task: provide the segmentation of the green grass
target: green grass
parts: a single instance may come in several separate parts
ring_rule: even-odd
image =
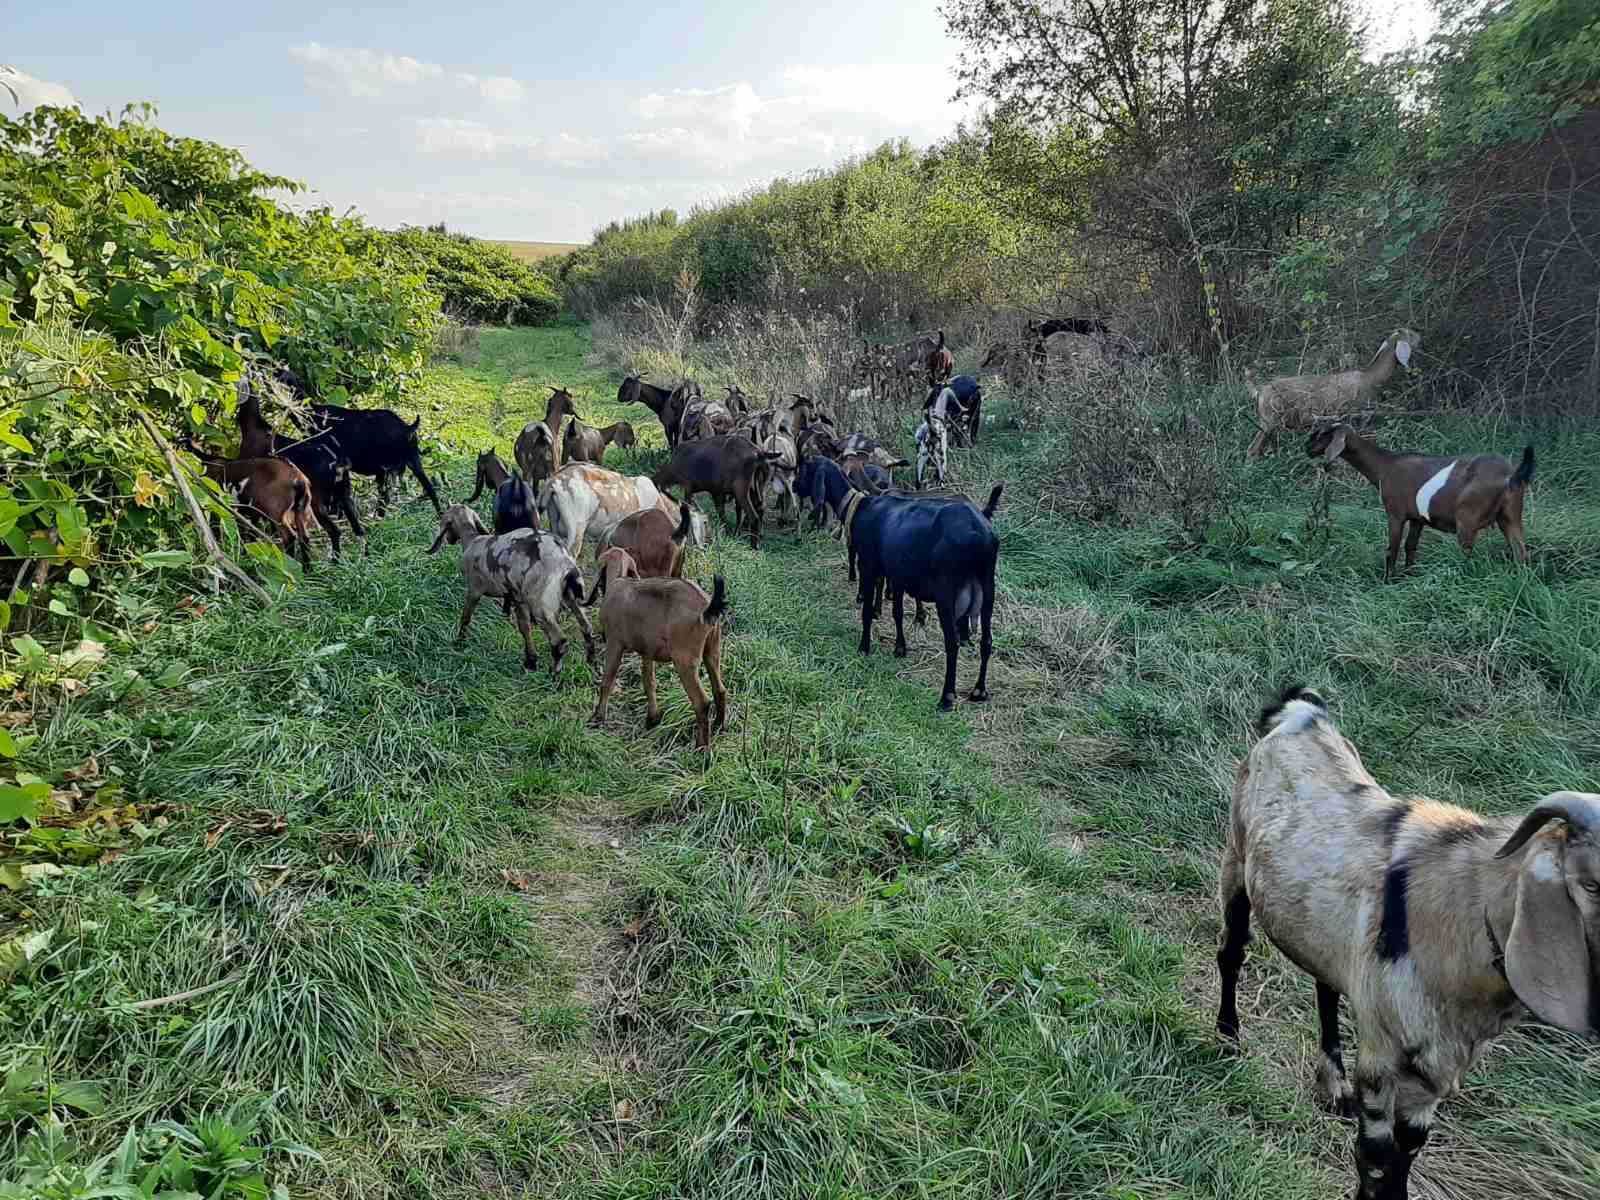
[[[1203,551],[1179,550],[1165,528],[1105,529],[1046,516],[1034,502],[1049,473],[1041,439],[1002,434],[957,464],[969,487],[1006,478],[993,704],[935,713],[941,651],[926,629],[895,660],[884,621],[876,654],[861,658],[838,542],[778,531],[756,552],[724,535],[689,563],[694,578],[726,574],[734,612],[726,657],[733,714],[709,762],[693,751],[691,712],[675,682],[663,681],[664,723],[645,733],[637,667],[626,669],[606,730],[587,729],[595,679],[570,655],[559,680],[521,671],[514,629],[485,608],[460,652],[449,647],[461,591],[454,551],[426,556],[433,514],[414,502],[377,527],[370,557],[326,566],[271,613],[225,598],[199,619],[167,622],[124,663],[154,683],[114,700],[104,687],[52,715],[25,762],[49,779],[93,753],[139,803],[181,806],[143,848],[0,901],[0,941],[13,926],[56,928],[52,949],[3,992],[0,1039],[39,1047],[60,1076],[99,1082],[107,1110],[72,1125],[107,1146],[132,1121],[271,1096],[274,1134],[317,1148],[326,1165],[273,1160],[297,1189],[321,1196],[1317,1198],[1349,1191],[1349,1129],[1310,1103],[1315,1024],[1309,983],[1259,942],[1245,967],[1243,1055],[1223,1054],[1214,1037],[1215,864],[1232,771],[1261,698],[1291,677],[1322,687],[1381,782],[1494,812],[1516,811],[1555,787],[1594,787],[1600,764],[1600,493],[1593,435],[1547,430],[1529,520],[1534,567],[1513,569],[1496,538],[1467,563],[1449,540],[1429,536],[1418,571],[1381,585],[1382,522],[1366,485],[1340,483],[1326,536],[1306,534],[1307,468],[1288,454],[1239,468],[1240,518]],[[1439,1196],[1591,1196],[1600,1182],[1596,1051],[1543,1031],[1506,1037],[1448,1105],[1418,1172]],[[632,419],[647,442],[625,466],[658,457],[661,432],[647,411],[615,407],[616,379],[584,367],[585,329],[486,331],[470,361],[433,368],[417,402],[448,452],[509,445],[554,382],[571,386],[586,419]],[[1514,446],[1516,432],[1467,424],[1405,431],[1420,445]],[[467,460],[440,454],[452,497],[469,484]],[[225,979],[235,982],[191,1001],[130,1007]]]

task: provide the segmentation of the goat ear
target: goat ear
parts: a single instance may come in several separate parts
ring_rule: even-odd
[[[1395,342],[1395,354],[1398,361],[1403,367],[1409,367],[1409,362],[1411,354],[1411,345],[1409,341],[1403,338]]]
[[[438,534],[429,548],[428,553],[435,554],[447,538],[450,532],[450,528],[447,526],[441,528]]]
[[[1337,460],[1343,453],[1346,447],[1347,439],[1347,431],[1342,427],[1333,431],[1329,444],[1324,452],[1325,461],[1331,463]]]
[[[1506,976],[1518,998],[1542,1020],[1576,1032],[1594,1034],[1597,1030],[1594,966],[1590,959],[1582,916],[1568,889],[1565,866],[1567,839],[1546,836],[1528,852],[1519,871],[1513,924],[1505,946]]]

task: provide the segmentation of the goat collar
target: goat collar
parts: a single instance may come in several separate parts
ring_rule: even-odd
[[[1485,932],[1494,951],[1492,962],[1495,969],[1502,979],[1509,983],[1505,967],[1505,953],[1504,948],[1494,932],[1486,906],[1483,915]]]
[[[839,528],[834,532],[834,537],[845,542],[847,549],[851,543],[851,529],[856,512],[862,502],[868,498],[868,494],[852,487],[846,500],[844,509],[840,517]]]

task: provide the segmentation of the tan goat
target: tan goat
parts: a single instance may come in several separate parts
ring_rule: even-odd
[[[1478,533],[1492,524],[1499,527],[1518,561],[1528,561],[1523,524],[1524,496],[1535,469],[1533,446],[1525,447],[1520,465],[1515,470],[1507,459],[1498,455],[1443,457],[1391,452],[1360,436],[1349,425],[1340,424],[1313,432],[1308,441],[1307,453],[1331,463],[1342,457],[1377,487],[1390,524],[1384,574],[1393,573],[1403,530],[1411,525],[1405,544],[1407,569],[1414,565],[1421,532],[1426,527],[1456,535],[1464,554],[1470,554]]]
[[[683,579],[640,579],[637,566],[625,550],[613,548],[602,553],[598,560],[599,576],[586,606],[604,596],[601,612],[605,627],[607,659],[591,724],[599,726],[605,722],[608,699],[625,653],[638,652],[647,705],[646,728],[653,728],[662,719],[656,693],[655,663],[672,662],[696,714],[696,748],[709,751],[712,728],[708,717],[709,703],[697,677],[701,663],[705,663],[716,708],[716,732],[725,728],[727,701],[721,670],[722,617],[727,610],[724,577],[716,576],[710,598],[698,585]]]
[[[1392,376],[1397,364],[1408,368],[1412,352],[1421,346],[1420,334],[1401,328],[1387,337],[1366,367],[1329,374],[1275,378],[1250,388],[1256,402],[1259,432],[1249,448],[1247,457],[1258,458],[1281,430],[1306,428],[1319,418],[1331,418],[1354,412],[1372,400]]]

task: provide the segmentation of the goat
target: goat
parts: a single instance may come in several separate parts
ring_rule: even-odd
[[[581,553],[585,537],[598,535],[632,513],[656,507],[660,498],[657,486],[646,476],[627,477],[613,471],[587,464],[570,464],[546,482],[539,490],[539,505],[549,530],[576,559]]]
[[[753,548],[759,549],[763,504],[762,493],[772,465],[783,457],[781,451],[764,451],[746,438],[729,435],[677,445],[667,462],[651,476],[651,481],[662,492],[675,485],[682,488],[681,503],[691,504],[695,495],[701,492],[711,495],[716,505],[719,519],[725,521],[725,502],[730,496],[735,502],[735,533],[739,533],[748,517]]]
[[[655,507],[657,511],[664,513],[675,523],[680,520],[683,512],[687,512],[689,516],[689,530],[688,541],[698,549],[706,549],[709,545],[709,524],[705,515],[698,509],[689,505],[680,505],[669,496],[658,494]]]
[[[509,474],[492,447],[481,451],[476,460],[473,492],[463,503],[471,504],[476,501],[486,487],[496,490],[509,479]]]
[[[1219,891],[1223,927],[1217,959],[1221,983],[1217,1027],[1223,1038],[1238,1040],[1237,985],[1254,914],[1272,944],[1315,981],[1322,1053],[1317,1076],[1324,1101],[1359,1120],[1355,1149],[1359,1200],[1405,1200],[1411,1168],[1428,1137],[1438,1103],[1455,1092],[1485,1046],[1529,1008],[1539,1019],[1592,1037],[1600,1034],[1600,796],[1571,792],[1549,794],[1521,819],[1488,820],[1452,804],[1394,798],[1374,781],[1316,693],[1292,686],[1259,719],[1260,739],[1237,769]],[[1353,1088],[1345,1075],[1338,1021],[1339,997],[1350,999],[1361,1046]]]
[[[655,413],[662,424],[669,448],[676,447],[679,427],[687,400],[701,394],[699,385],[687,380],[670,390],[645,382],[637,375],[630,375],[620,384],[617,398],[619,404],[643,403]]]
[[[944,332],[939,330],[937,344],[926,358],[927,384],[932,387],[945,382],[953,374],[954,362],[952,354],[946,346]]]
[[[348,456],[351,472],[375,478],[378,487],[380,513],[388,508],[391,475],[410,469],[438,513],[444,510],[433,484],[423,469],[420,450],[420,417],[408,424],[390,409],[363,409],[317,404],[311,407],[312,432],[328,430],[334,434],[342,451]]]
[[[1357,410],[1370,401],[1392,377],[1396,366],[1409,367],[1411,355],[1422,344],[1418,333],[1400,328],[1387,337],[1366,367],[1329,374],[1275,378],[1250,388],[1256,403],[1259,430],[1246,455],[1258,459],[1280,430],[1305,428],[1319,417],[1334,418]]]
[[[926,484],[930,476],[942,487],[946,481],[948,450],[948,429],[955,415],[950,412],[952,408],[960,409],[951,390],[945,387],[925,413],[924,418],[914,434],[917,447],[916,472],[916,484],[920,488]]]
[[[355,505],[350,482],[350,461],[332,432],[325,432],[303,439],[292,440],[278,436],[264,420],[256,397],[248,392],[248,384],[243,376],[240,382],[241,398],[235,413],[240,435],[239,458],[278,457],[294,466],[306,478],[310,491],[313,516],[329,537],[331,559],[338,560],[341,548],[341,534],[334,517],[336,513],[344,516],[356,536],[362,538],[364,550],[367,536]]]
[[[561,465],[555,426],[548,425],[543,421],[527,423],[517,437],[514,448],[515,459],[524,477],[530,486],[536,489],[559,470]]]
[[[715,575],[710,598],[697,584],[681,579],[640,579],[635,563],[624,549],[610,549],[599,555],[596,585],[586,603],[592,606],[597,597],[605,597],[600,611],[606,631],[607,661],[591,723],[598,727],[605,722],[607,703],[625,653],[638,652],[647,705],[646,728],[653,728],[662,719],[655,688],[655,663],[671,661],[676,669],[696,715],[696,748],[709,752],[712,729],[708,714],[709,704],[698,680],[699,666],[705,664],[716,706],[715,732],[721,732],[726,725],[727,697],[721,671],[722,619],[728,609],[724,577]]]
[[[276,528],[280,544],[285,553],[298,557],[304,570],[311,570],[309,538],[311,514],[311,484],[304,474],[291,463],[277,457],[255,457],[224,459],[203,452],[191,444],[190,449],[201,461],[207,476],[234,494],[239,507],[247,518],[259,518],[263,526]],[[249,521],[240,525],[248,536]]]
[[[688,441],[705,439],[716,436],[726,436],[734,431],[734,415],[723,403],[693,397],[684,404],[679,419],[678,444]]]
[[[640,576],[681,578],[686,542],[690,535],[693,511],[689,505],[682,505],[677,522],[659,507],[631,514],[596,539],[598,552],[614,548],[626,551],[635,563]]]
[[[434,555],[445,541],[463,546],[461,565],[467,591],[454,645],[461,646],[474,612],[483,596],[501,598],[516,620],[523,645],[525,670],[536,670],[538,664],[531,637],[531,622],[537,622],[550,644],[552,677],[559,673],[567,642],[555,620],[564,606],[575,616],[585,642],[586,659],[593,666],[595,653],[592,629],[580,605],[583,594],[583,579],[574,559],[554,541],[531,529],[520,529],[504,534],[490,534],[472,508],[456,503],[440,514],[441,529],[427,552]]]
[[[868,496],[847,487],[835,465],[818,463],[821,493],[839,521],[851,555],[861,569],[858,599],[862,609],[861,654],[870,654],[872,624],[877,612],[880,586],[886,584],[893,594],[897,657],[905,654],[903,597],[934,602],[944,637],[946,668],[939,706],[944,711],[953,708],[958,641],[974,619],[981,619],[980,671],[970,699],[976,702],[988,700],[987,673],[992,650],[992,616],[999,545],[991,520],[1004,486],[996,484],[983,511],[964,497],[931,497],[892,493]]]
[[[534,491],[515,469],[498,487],[495,494],[493,514],[493,525],[495,534],[505,534],[521,528],[538,529],[537,510]]]
[[[572,395],[564,388],[551,385],[544,422],[553,431],[558,430],[564,418],[575,418],[576,413]]]
[[[968,374],[952,378],[942,387],[931,387],[924,403],[924,410],[930,409],[942,401],[945,407],[946,417],[956,435],[958,445],[976,446],[981,422],[982,390],[977,378]]]
[[[756,442],[762,451],[775,453],[780,456],[771,462],[763,497],[763,509],[768,498],[772,499],[779,514],[791,514],[797,523],[799,519],[799,506],[794,487],[794,479],[798,464],[798,450],[794,439],[786,433],[775,430]]]
[[[747,395],[736,385],[724,385],[727,394],[724,403],[728,410],[736,417],[742,417],[750,413],[753,408]]]
[[[1470,554],[1479,531],[1497,524],[1518,562],[1528,562],[1523,523],[1524,496],[1535,469],[1533,446],[1526,446],[1515,470],[1507,458],[1495,454],[1448,458],[1386,451],[1343,423],[1313,432],[1307,443],[1307,453],[1330,464],[1341,457],[1377,487],[1388,519],[1389,539],[1385,561],[1385,576],[1393,574],[1402,535],[1409,522],[1410,530],[1405,542],[1405,568],[1415,566],[1417,547],[1424,527],[1455,533],[1464,554]]]
[[[568,424],[563,440],[561,458],[564,463],[585,462],[602,465],[605,451],[612,443],[625,449],[636,445],[636,433],[629,422],[619,421],[603,428],[596,428],[585,424],[575,415]]]

